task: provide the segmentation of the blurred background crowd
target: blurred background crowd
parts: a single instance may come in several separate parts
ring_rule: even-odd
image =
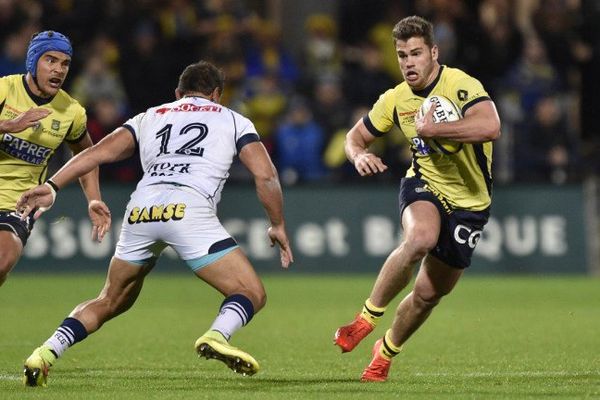
[[[354,182],[360,179],[344,158],[343,143],[345,132],[366,113],[381,93],[402,81],[390,32],[397,21],[408,15],[419,14],[433,21],[442,64],[461,68],[482,81],[498,107],[503,122],[502,135],[495,148],[495,181],[501,183],[550,183],[558,185],[581,181],[587,176],[600,173],[600,125],[594,120],[600,113],[595,95],[600,93],[600,0],[331,0],[327,1],[259,0],[0,0],[0,76],[24,72],[25,53],[32,33],[52,28],[71,37],[75,52],[65,89],[88,109],[88,128],[95,143],[132,115],[160,103],[173,100],[178,77],[185,66],[202,58],[213,62],[224,70],[227,81],[222,103],[249,117],[255,124],[286,185],[314,182]],[[383,157],[391,169],[375,180],[392,182],[404,175],[410,156],[403,136],[394,131],[372,149]],[[101,168],[102,179],[125,183],[134,181],[142,174],[137,159]],[[243,183],[250,178],[237,163],[232,170],[231,180]],[[68,158],[67,149],[55,156],[55,166]]]

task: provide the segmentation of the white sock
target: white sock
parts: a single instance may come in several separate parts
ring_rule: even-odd
[[[226,298],[221,305],[220,311],[213,323],[210,329],[220,332],[228,341],[235,332],[245,325],[252,319],[254,312],[254,308],[251,302],[247,297],[240,294],[236,294]]]

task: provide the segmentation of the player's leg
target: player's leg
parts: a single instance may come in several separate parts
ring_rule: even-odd
[[[43,345],[35,349],[25,362],[23,382],[29,386],[46,386],[48,370],[63,353],[70,347],[83,340],[90,334],[96,331],[107,321],[126,311],[133,305],[141,290],[145,276],[149,273],[153,266],[153,262],[141,265],[133,264],[113,257],[110,265],[105,284],[98,297],[79,304],[46,341]]]
[[[5,282],[9,274],[20,258],[23,250],[23,245],[20,239],[12,231],[0,230],[0,287]]]
[[[218,314],[209,330],[196,341],[195,348],[199,355],[208,358],[214,358],[224,362],[231,369],[238,373],[250,376],[260,370],[257,361],[250,355],[230,345],[229,340],[234,333],[247,324],[258,311],[264,307],[266,300],[265,290],[261,281],[247,258],[239,247],[235,247],[220,258],[210,264],[195,271],[197,276],[212,286],[226,297],[220,307]]]
[[[340,328],[335,332],[334,343],[345,352],[351,351],[372,331],[383,314],[387,306],[401,290],[405,288],[412,276],[414,265],[420,260],[436,245],[439,236],[441,219],[436,205],[428,201],[417,201],[407,206],[402,215],[402,222],[404,234],[401,244],[388,257],[382,267],[370,294],[364,305],[362,310],[351,323]]]
[[[451,267],[446,264],[432,255],[428,255],[423,261],[421,268],[417,276],[413,290],[404,298],[397,308],[392,327],[391,340],[397,347],[403,344],[425,321],[429,316],[436,305],[440,302],[441,298],[451,292],[462,275],[463,269]]]
[[[105,284],[98,297],[79,304],[70,314],[68,318],[74,318],[80,321],[84,326],[89,335],[99,329],[105,322],[123,313],[132,307],[137,299],[142,289],[144,279],[154,266],[154,261],[149,262],[141,265],[135,264],[113,257],[111,261]]]
[[[424,323],[440,300],[453,289],[462,274],[463,269],[450,267],[445,263],[431,255],[427,255],[424,259],[416,279],[414,288],[402,301],[399,305],[391,328],[384,337],[376,342],[373,351],[373,358],[371,362],[365,369],[360,380],[367,381],[386,381],[391,363],[391,359],[400,352],[401,347],[418,328]]]

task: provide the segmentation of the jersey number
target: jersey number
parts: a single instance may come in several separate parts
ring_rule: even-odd
[[[197,135],[175,151],[176,154],[198,156],[202,157],[204,152],[204,147],[196,147],[200,142],[205,139],[208,134],[208,127],[202,123],[193,123],[185,126],[180,130],[179,135],[185,135],[192,131],[197,130]],[[156,133],[156,138],[161,140],[160,148],[157,157],[164,154],[170,154],[168,148],[168,144],[171,134],[172,124],[168,124]]]

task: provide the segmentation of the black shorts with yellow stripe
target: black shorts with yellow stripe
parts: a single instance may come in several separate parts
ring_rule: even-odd
[[[8,231],[12,232],[19,237],[24,247],[26,243],[34,224],[34,220],[32,216],[33,212],[24,220],[21,220],[19,215],[13,211],[0,211],[0,231]]]
[[[428,201],[434,204],[440,213],[441,221],[440,233],[437,244],[429,253],[450,266],[456,268],[463,269],[470,266],[472,256],[483,229],[489,218],[489,208],[482,211],[473,211],[454,209],[441,194],[433,191],[424,180],[414,177],[405,177],[401,182],[399,195],[400,217],[406,207],[417,201]]]

